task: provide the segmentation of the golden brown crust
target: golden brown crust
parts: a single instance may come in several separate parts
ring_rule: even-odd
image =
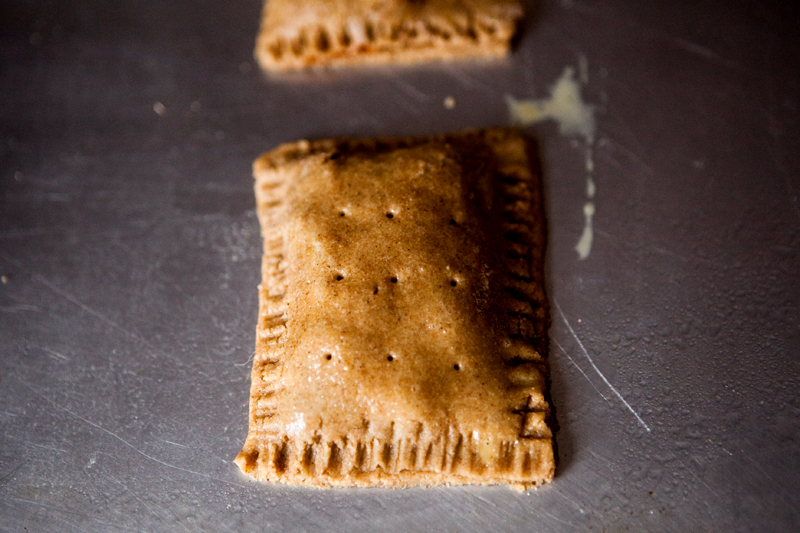
[[[434,59],[485,58],[499,57],[506,54],[523,11],[518,0],[266,0],[255,55],[263,69],[275,71],[291,70],[313,66],[332,66],[384,63],[411,63]]]
[[[277,148],[255,162],[256,196],[264,240],[258,331],[252,378],[249,435],[236,463],[256,479],[317,486],[417,486],[477,483],[534,486],[552,479],[554,464],[545,381],[546,309],[542,283],[543,230],[538,178],[531,170],[526,139],[514,130],[498,129],[428,138],[302,141]]]

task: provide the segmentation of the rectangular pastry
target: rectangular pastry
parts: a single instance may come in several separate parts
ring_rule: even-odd
[[[266,0],[254,56],[265,70],[287,70],[319,65],[350,65],[370,63],[409,63],[433,59],[475,58],[498,57],[506,54],[522,13],[520,0]]]
[[[302,141],[281,146],[254,162],[255,190],[264,246],[256,347],[252,375],[249,432],[244,448],[235,460],[243,472],[260,480],[315,486],[372,486],[395,487],[468,484],[506,484],[529,488],[551,480],[555,469],[546,384],[546,331],[548,315],[543,288],[544,232],[539,177],[532,169],[530,141],[514,129],[491,129],[434,137],[402,139]]]

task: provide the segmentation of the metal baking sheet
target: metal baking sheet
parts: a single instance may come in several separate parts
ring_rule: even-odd
[[[800,526],[800,330],[799,81],[796,9],[779,3],[669,2],[546,0],[531,5],[511,60],[495,65],[452,65],[265,78],[251,60],[260,1],[5,1],[0,18],[0,528],[4,531],[627,531],[796,531]],[[574,248],[585,227],[586,139],[563,134],[552,120],[527,127],[540,144],[548,220],[547,289],[552,307],[551,345],[552,395],[558,421],[558,471],[553,484],[524,494],[504,488],[442,488],[423,490],[308,490],[250,482],[231,463],[246,436],[250,359],[254,341],[260,250],[250,172],[253,158],[284,141],[337,135],[411,135],[510,123],[507,97],[544,99],[568,66],[584,76],[581,98],[594,108],[597,127],[593,145],[593,242],[589,257],[580,261]]]

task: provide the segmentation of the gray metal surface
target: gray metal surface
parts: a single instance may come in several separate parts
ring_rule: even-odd
[[[0,340],[0,531],[546,531],[787,531],[800,529],[800,286],[800,128],[800,66],[794,9],[758,2],[543,1],[530,8],[521,40],[509,64],[482,67],[454,66],[264,79],[251,60],[259,1],[10,1],[0,8]],[[557,410],[559,467],[553,484],[526,494],[500,488],[317,491],[250,483],[231,462],[246,436],[250,357],[254,340],[260,248],[249,169],[253,158],[279,143],[304,137],[419,134],[509,123],[505,96],[542,98],[567,65],[577,66],[583,56],[589,71],[583,98],[597,106],[595,241],[590,257],[580,262],[574,248],[584,226],[584,141],[562,137],[553,123],[531,126],[542,152],[549,234],[547,277],[552,309],[552,397]],[[457,103],[450,111],[442,103],[447,95]]]

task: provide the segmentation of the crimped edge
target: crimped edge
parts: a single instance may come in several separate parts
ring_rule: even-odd
[[[482,59],[498,59],[507,54],[523,14],[521,3],[511,3],[491,12],[482,10],[471,2],[462,2],[457,11],[446,16],[421,10],[416,13],[390,15],[371,13],[349,16],[346,22],[322,20],[287,28],[276,28],[271,24],[269,2],[265,2],[254,55],[259,65],[266,71],[287,71],[315,67],[335,67],[390,63],[407,64],[437,60]]]

